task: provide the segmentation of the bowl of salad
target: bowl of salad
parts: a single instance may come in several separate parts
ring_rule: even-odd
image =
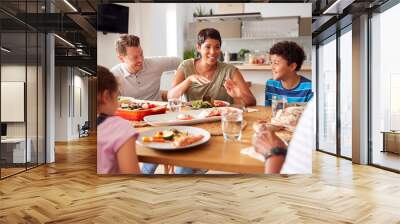
[[[117,116],[119,116],[125,119],[133,121],[142,121],[145,116],[157,114],[162,114],[166,112],[166,107],[164,106],[157,105],[152,103],[142,102],[128,102],[124,101],[126,102],[121,103],[115,114]]]

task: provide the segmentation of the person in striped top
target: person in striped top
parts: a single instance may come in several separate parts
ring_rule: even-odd
[[[297,43],[289,41],[282,41],[273,45],[269,52],[272,65],[272,72],[273,78],[266,82],[265,99],[265,106],[271,106],[271,100],[273,95],[283,95],[287,96],[288,103],[300,103],[307,102],[311,99],[313,95],[311,81],[303,76],[297,74],[301,67],[305,58],[305,54],[302,48]]]

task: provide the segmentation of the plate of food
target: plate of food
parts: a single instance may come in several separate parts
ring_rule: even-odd
[[[283,109],[278,110],[276,114],[276,116],[271,119],[271,125],[279,126],[283,127],[287,130],[293,132],[295,132],[294,131],[305,108],[304,106],[300,106],[296,107],[292,106],[293,107],[288,107],[282,110]]]
[[[193,101],[189,102],[189,105],[194,109],[210,108],[215,107],[225,107],[230,106],[230,103],[226,101],[218,100],[212,100],[208,101],[204,100],[195,100],[197,101]]]
[[[149,125],[154,126],[159,126],[182,125],[190,125],[194,124],[211,122],[221,120],[221,113],[223,110],[223,108],[209,108],[207,109],[193,110],[189,111],[179,112],[172,112],[164,114],[146,116],[144,119]]]
[[[119,107],[116,112],[115,115],[119,116],[125,119],[132,121],[142,121],[145,116],[157,114],[162,114],[166,112],[166,105],[162,104],[158,104],[158,102],[145,101],[141,100],[135,100],[134,98],[124,97],[120,97],[119,100]]]
[[[137,144],[151,148],[161,150],[169,151],[173,150],[177,150],[194,147],[205,143],[209,140],[211,136],[209,132],[203,129],[194,127],[186,126],[172,126],[168,127],[156,127],[145,131],[139,132],[139,136],[137,140]]]

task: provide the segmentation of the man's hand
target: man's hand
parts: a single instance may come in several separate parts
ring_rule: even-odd
[[[286,144],[272,131],[270,130],[266,130],[260,134],[255,137],[254,144],[253,142],[256,151],[264,155],[270,152],[273,148],[278,147],[283,148],[287,148]]]

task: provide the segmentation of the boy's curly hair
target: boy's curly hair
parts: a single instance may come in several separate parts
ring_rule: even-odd
[[[306,57],[305,54],[304,50],[296,43],[291,41],[283,41],[275,44],[271,47],[269,54],[272,55],[277,55],[287,60],[288,64],[289,65],[293,63],[296,63],[296,71],[299,71]]]

